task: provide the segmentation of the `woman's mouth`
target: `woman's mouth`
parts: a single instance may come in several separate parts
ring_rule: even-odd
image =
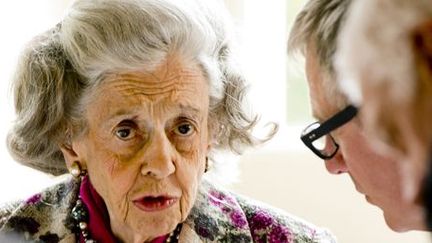
[[[166,196],[146,196],[139,199],[133,201],[134,205],[138,207],[140,209],[146,212],[153,212],[163,210],[170,207],[178,201],[178,198],[174,197]]]

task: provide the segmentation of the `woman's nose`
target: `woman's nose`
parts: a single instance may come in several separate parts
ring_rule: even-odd
[[[155,178],[160,179],[167,177],[172,174],[175,170],[174,159],[174,151],[171,144],[169,140],[164,133],[153,136],[150,140],[149,139],[147,148],[144,152],[144,159],[141,168],[141,173],[145,176],[150,176]]]
[[[325,160],[325,165],[328,172],[332,174],[339,174],[346,173],[348,172],[348,168],[346,164],[343,156],[340,151],[338,151],[333,158],[329,159],[330,160]]]

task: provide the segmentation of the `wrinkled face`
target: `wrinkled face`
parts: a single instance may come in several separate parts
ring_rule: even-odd
[[[104,201],[108,209],[112,228],[116,236],[127,242],[141,242],[170,232],[187,217],[195,200],[199,183],[205,168],[205,160],[209,146],[208,119],[209,96],[207,82],[198,66],[185,63],[170,57],[167,62],[160,66],[155,72],[148,74],[135,72],[113,75],[105,80],[98,89],[87,108],[88,132],[72,142],[81,163],[87,168],[91,182]]]
[[[402,175],[403,171],[399,163],[393,158],[378,153],[365,135],[358,123],[353,120],[331,133],[335,140],[340,146],[338,152],[332,159],[325,161],[326,167],[329,172],[333,174],[340,174],[345,173],[349,174],[358,192],[363,193],[368,202],[379,207],[383,210],[384,216],[389,227],[396,231],[402,231],[412,229],[423,229],[423,216],[421,207],[413,203],[403,200],[402,187]],[[310,93],[311,104],[314,116],[320,121],[324,121],[335,114],[339,111],[323,93],[323,76],[314,49],[309,49],[306,58],[306,71]]]

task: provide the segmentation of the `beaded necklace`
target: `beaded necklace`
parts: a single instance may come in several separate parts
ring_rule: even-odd
[[[79,195],[76,203],[71,212],[71,217],[75,220],[77,229],[78,227],[80,235],[78,235],[78,240],[81,235],[83,237],[85,243],[96,243],[95,239],[92,239],[88,230],[88,223],[89,215],[88,210]],[[72,176],[78,180],[79,180],[80,185],[83,180],[87,172],[81,168],[81,165],[75,161],[71,167],[71,172]],[[165,242],[168,243],[178,243],[180,232],[182,227],[181,223],[177,225],[174,231],[171,232]]]

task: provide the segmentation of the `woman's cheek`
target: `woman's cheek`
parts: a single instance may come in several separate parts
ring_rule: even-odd
[[[181,216],[182,220],[185,220],[189,214],[191,209],[192,209],[193,205],[194,204],[197,192],[198,189],[197,184],[190,183],[189,186],[190,187],[186,189],[188,190],[183,190],[182,198],[180,208],[181,206]]]
[[[97,190],[99,194],[108,196],[113,193],[119,195],[123,192],[127,191],[130,186],[133,177],[129,171],[125,163],[122,163],[121,156],[114,153],[104,153],[104,155],[99,158],[99,162],[92,170],[91,176],[95,177],[94,180],[95,181],[94,185]]]
[[[185,219],[193,206],[197,193],[199,184],[203,173],[204,167],[201,163],[205,163],[201,157],[199,152],[200,151],[196,150],[192,153],[188,155],[190,156],[186,158],[184,156],[181,160],[181,163],[177,165],[176,175],[182,190],[181,209],[182,219]]]

